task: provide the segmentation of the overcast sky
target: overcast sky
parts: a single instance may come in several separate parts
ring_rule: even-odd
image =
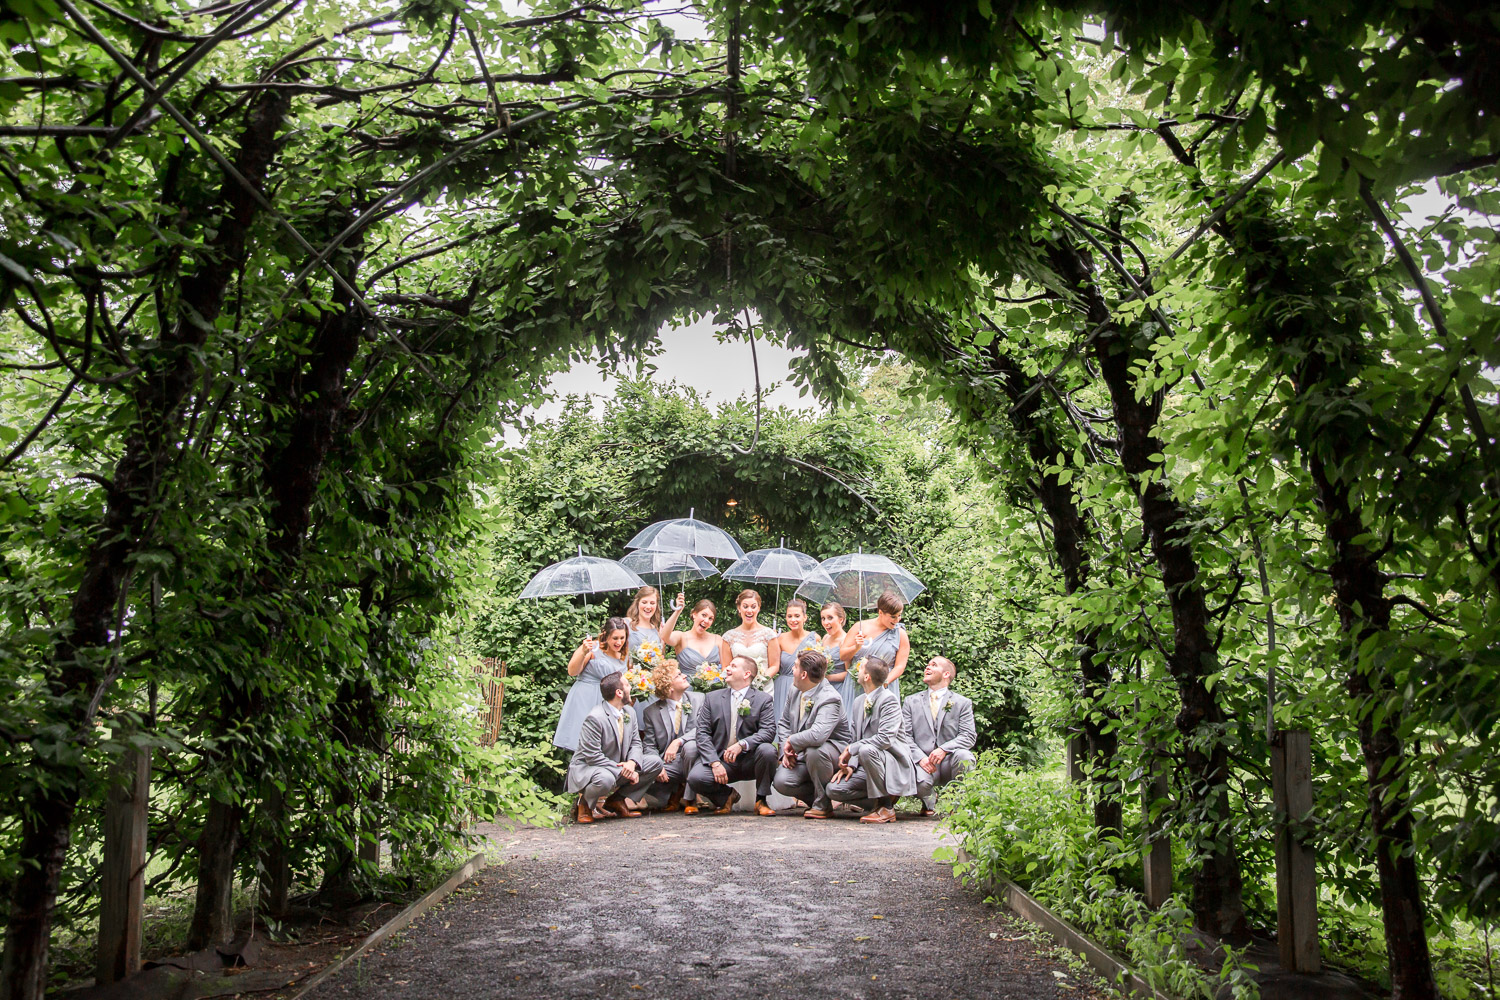
[[[740,397],[753,398],[754,382],[750,344],[740,341],[721,343],[715,338],[713,321],[705,319],[683,327],[664,327],[660,333],[661,351],[649,361],[656,367],[656,379],[662,382],[673,381],[696,390],[713,407]],[[618,387],[617,373],[603,374],[596,359],[555,376],[547,386],[555,398],[526,412],[540,420],[554,419],[562,411],[562,398],[572,394],[589,396],[595,412],[600,412],[605,401]],[[764,404],[768,407],[784,406],[794,409],[811,409],[817,406],[811,394],[800,397],[789,376],[789,361],[798,353],[757,339],[757,348]],[[512,445],[519,440],[515,431],[507,430],[506,441]],[[630,362],[626,374],[635,375],[635,362]]]

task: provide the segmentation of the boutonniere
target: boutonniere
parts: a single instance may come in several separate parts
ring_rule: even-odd
[[[952,709],[953,703],[950,698],[942,707],[942,711],[946,712]]]
[[[805,697],[802,701],[802,709],[804,713],[810,712],[813,706],[813,699],[810,697]]]
[[[743,717],[748,716],[751,711],[751,706],[749,700],[745,699],[740,703],[738,710],[738,714]]]
[[[873,701],[867,698],[863,709],[864,715],[869,716],[873,714]]]
[[[689,716],[693,714],[693,705],[690,699],[684,698],[681,703],[684,716]]]

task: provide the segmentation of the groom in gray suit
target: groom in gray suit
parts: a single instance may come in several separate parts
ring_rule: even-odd
[[[935,791],[973,766],[977,738],[972,701],[950,690],[949,686],[956,673],[956,666],[944,656],[933,656],[922,674],[929,690],[908,695],[904,705],[907,726],[915,744],[922,755],[917,762],[916,775],[923,816],[933,816]]]
[[[697,714],[696,746],[697,760],[688,773],[688,784],[700,799],[711,804],[713,813],[730,814],[739,798],[739,793],[730,787],[731,783],[753,778],[756,782],[756,812],[761,815],[774,815],[767,802],[776,763],[774,709],[771,696],[750,687],[758,669],[755,662],[744,656],[735,656],[725,671],[727,687],[709,692]]]
[[[661,759],[645,752],[633,711],[625,703],[626,692],[622,672],[613,672],[600,680],[600,689],[605,701],[593,709],[583,721],[577,748],[569,764],[566,791],[579,794],[575,817],[580,824],[608,817],[610,812],[625,818],[637,818],[642,814],[631,808],[626,796],[639,795],[654,782],[662,767]]]
[[[798,653],[793,670],[794,697],[788,698],[778,725],[777,739],[781,750],[780,765],[775,776],[774,787],[783,794],[812,804],[803,817],[812,819],[829,819],[833,810],[827,786],[836,768],[839,757],[852,738],[852,732],[844,712],[842,697],[826,680],[828,662],[823,653],[813,649],[805,649]]]
[[[891,666],[884,659],[872,656],[864,659],[860,679],[865,692],[853,702],[851,724],[855,738],[843,752],[839,760],[839,769],[829,787],[829,795],[833,800],[860,804],[867,812],[859,821],[870,824],[896,822],[894,806],[899,796],[915,794],[918,789],[913,758],[917,752],[907,730],[900,699],[884,686],[889,676]]]

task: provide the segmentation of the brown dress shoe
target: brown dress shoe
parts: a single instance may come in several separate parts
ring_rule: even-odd
[[[758,800],[755,805],[755,811],[758,816],[776,816],[775,812],[764,800]]]
[[[580,795],[577,801],[575,812],[575,818],[576,822],[581,824],[594,822],[594,817],[592,811],[586,803],[582,795]]]
[[[859,822],[870,824],[891,823],[896,822],[896,816],[894,810],[884,807],[872,811],[870,814],[859,817]]]
[[[630,808],[625,801],[621,800],[607,801],[604,808],[623,818],[638,818],[642,815],[640,812]]]
[[[809,809],[803,813],[803,818],[822,820],[831,818],[829,813],[815,807]]]
[[[723,807],[715,810],[715,815],[726,815],[731,814],[740,797],[738,790],[731,790],[731,794]]]
[[[927,818],[935,816],[936,814],[935,810],[923,806],[918,814],[921,818]]]
[[[683,806],[680,795],[674,794],[665,805],[659,811],[665,813],[675,812],[681,810]]]
[[[699,807],[695,804],[684,805],[682,810],[685,815],[695,815],[699,813]]]

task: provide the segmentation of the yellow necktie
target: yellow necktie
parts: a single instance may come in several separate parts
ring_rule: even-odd
[[[674,713],[674,735],[680,735],[682,730],[683,716],[683,708],[681,702],[677,702]]]
[[[622,753],[625,751],[624,741],[625,719],[623,711],[616,717],[617,729],[617,743]]]
[[[941,700],[939,692],[934,692],[930,694],[930,709],[932,720],[935,727],[938,719],[938,711],[939,701]]]

